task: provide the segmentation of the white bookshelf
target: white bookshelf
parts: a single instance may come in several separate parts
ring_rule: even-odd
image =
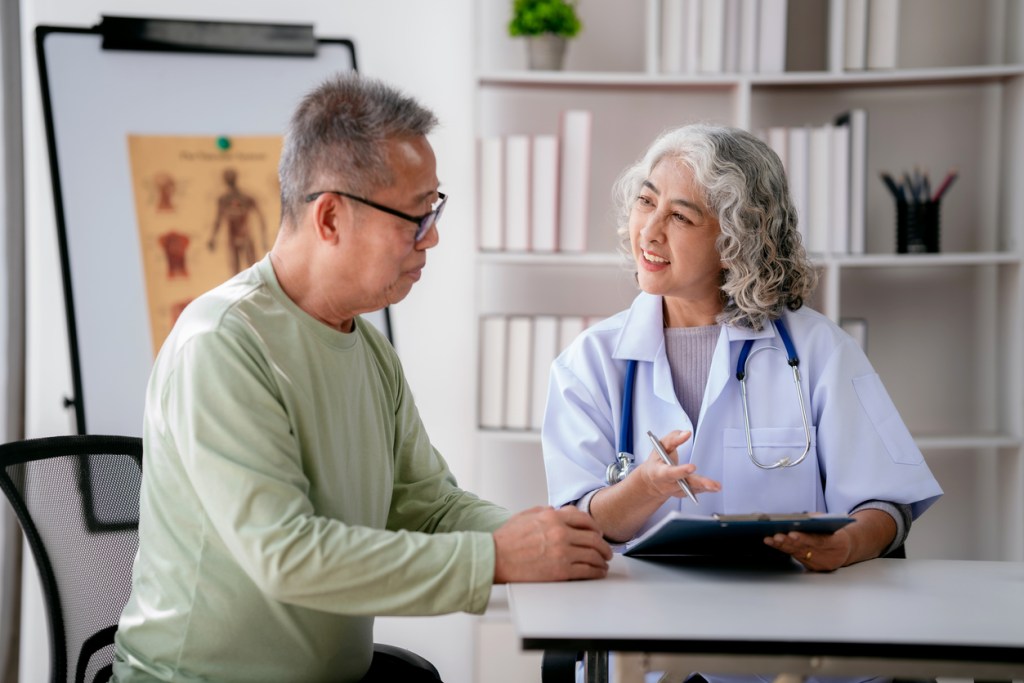
[[[702,86],[717,86],[725,88],[741,88],[804,85],[839,85],[844,86],[877,84],[910,85],[944,82],[953,83],[961,81],[1000,81],[1024,74],[1024,66],[1009,64],[905,69],[889,71],[836,72],[792,72],[777,74],[703,74],[685,75],[663,74],[637,74],[611,71],[603,72],[532,71],[524,70],[482,72],[478,76],[478,85],[486,87],[516,87],[545,85],[564,87],[586,87],[590,86],[627,87],[642,89]]]
[[[867,320],[867,351],[946,494],[914,527],[907,546],[912,557],[1024,561],[1024,62],[1024,0],[902,0],[898,68],[884,71],[828,71],[826,44],[817,69],[775,74],[650,74],[644,72],[645,19],[639,3],[587,0],[578,6],[586,28],[571,46],[565,72],[526,72],[522,45],[504,35],[506,3],[489,1],[478,6],[477,135],[556,133],[559,111],[571,108],[593,111],[589,249],[582,254],[479,253],[477,261],[477,313],[485,314],[606,316],[627,307],[635,294],[627,264],[617,252],[609,191],[615,178],[664,129],[694,121],[708,121],[752,130],[829,122],[840,112],[861,107],[869,113],[865,254],[812,254],[822,274],[820,287],[811,305],[834,319],[859,318]],[[895,204],[879,179],[880,171],[900,172],[918,164],[936,176],[955,166],[961,175],[942,203],[940,254],[895,254]],[[539,435],[534,431],[479,430],[483,496],[517,507],[546,501]],[[801,16],[810,0],[790,0],[790,35],[799,35]]]

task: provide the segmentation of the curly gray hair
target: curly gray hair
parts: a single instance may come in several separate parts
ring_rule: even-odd
[[[700,124],[692,124],[665,132],[655,140],[642,159],[625,170],[615,184],[614,197],[617,211],[618,233],[629,255],[629,216],[643,183],[657,163],[666,158],[675,159],[689,168],[698,187],[703,188],[703,202],[719,220],[721,230],[716,245],[725,266],[721,288],[725,307],[718,317],[718,323],[761,329],[768,321],[779,318],[785,308],[792,310],[800,308],[816,287],[817,274],[807,256],[797,230],[797,215],[791,200],[783,165],[773,150],[757,137],[741,129]]]
[[[357,194],[367,195],[392,181],[384,143],[391,139],[427,135],[437,124],[437,116],[414,100],[380,81],[352,72],[331,77],[304,97],[292,116],[279,163],[279,173],[283,225],[294,225],[298,221],[306,194],[326,189],[339,189]],[[320,187],[319,183],[340,183],[342,187]]]

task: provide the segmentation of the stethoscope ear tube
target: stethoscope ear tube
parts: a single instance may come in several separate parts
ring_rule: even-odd
[[[774,324],[783,342],[788,363],[792,371],[805,437],[805,447],[799,457],[794,460],[787,456],[783,457],[774,463],[766,465],[757,460],[753,451],[746,382],[748,374],[747,365],[751,357],[758,352],[772,350],[782,352],[777,346],[763,346],[751,352],[753,340],[749,339],[744,343],[739,356],[736,372],[736,376],[740,383],[747,453],[750,460],[758,468],[767,470],[797,466],[805,459],[811,448],[811,434],[802,389],[802,385],[799,370],[799,360],[790,336],[783,322],[779,318]]]

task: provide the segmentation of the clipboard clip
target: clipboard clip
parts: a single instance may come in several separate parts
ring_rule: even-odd
[[[807,512],[791,513],[762,513],[755,513],[731,514],[712,513],[712,517],[717,521],[726,523],[731,522],[747,522],[754,521],[759,522],[782,521],[797,521],[809,519],[815,514]]]

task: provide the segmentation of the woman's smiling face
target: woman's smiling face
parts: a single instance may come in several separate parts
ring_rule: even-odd
[[[636,264],[638,284],[647,293],[685,300],[689,305],[720,307],[720,294],[722,263],[716,245],[720,230],[719,220],[707,207],[688,167],[677,159],[665,158],[657,163],[641,187],[630,212],[629,233],[632,253]]]

